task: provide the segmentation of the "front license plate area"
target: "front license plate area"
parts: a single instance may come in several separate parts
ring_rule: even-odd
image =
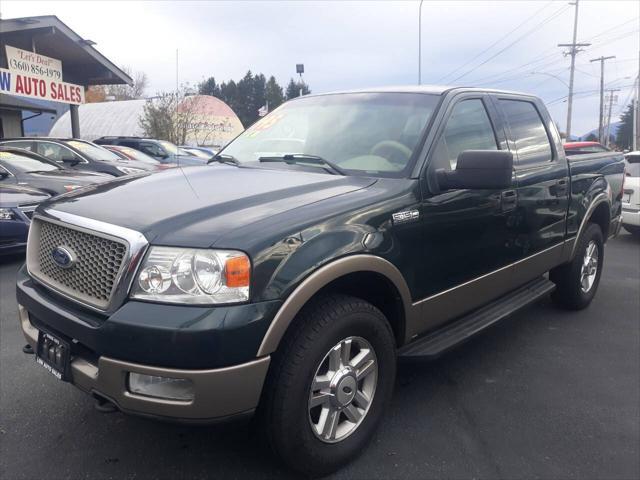
[[[36,362],[43,367],[58,379],[64,381],[69,381],[70,351],[70,346],[68,342],[41,330],[39,332],[36,354]]]

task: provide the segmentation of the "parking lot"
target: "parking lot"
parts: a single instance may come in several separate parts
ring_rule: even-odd
[[[640,478],[640,243],[625,232],[608,244],[603,276],[597,297],[589,309],[581,312],[561,312],[544,300],[432,363],[400,365],[394,400],[370,447],[356,461],[336,474],[333,478],[462,478],[627,479]],[[288,476],[272,458],[250,424],[235,424],[213,427],[186,427],[96,411],[90,398],[53,378],[21,351],[24,342],[17,321],[14,280],[21,258],[4,259],[0,269],[0,477],[4,479],[35,478],[284,478]]]

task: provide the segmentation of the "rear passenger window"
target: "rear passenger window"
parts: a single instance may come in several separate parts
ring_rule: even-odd
[[[481,99],[469,99],[460,102],[454,106],[443,133],[437,143],[431,162],[436,169],[443,168],[447,170],[456,168],[458,154],[466,150],[499,150],[492,125],[483,103]]]
[[[501,99],[500,103],[505,114],[511,133],[512,138],[515,142],[519,165],[524,166],[548,162],[553,159],[553,155],[549,137],[541,117],[537,109],[533,103],[525,101],[513,100],[507,100]]]

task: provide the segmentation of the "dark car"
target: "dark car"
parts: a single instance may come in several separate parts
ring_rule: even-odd
[[[41,137],[6,139],[0,141],[0,146],[16,147],[35,152],[59,164],[75,170],[89,171],[108,174],[114,176],[120,176],[155,171],[154,167],[144,163],[131,160],[125,160],[113,153],[93,143],[84,140]]]
[[[160,170],[168,168],[172,168],[177,166],[177,164],[169,163],[163,163],[156,159],[138,150],[128,147],[120,145],[102,145],[102,147],[111,151],[122,158],[132,160],[139,161],[151,165]]]
[[[169,170],[157,175],[118,179],[86,192],[78,191],[42,204],[33,217],[26,266],[17,275],[17,301],[22,330],[46,369],[123,413],[203,423],[251,415],[257,410],[274,451],[293,469],[316,477],[336,469],[363,451],[389,407],[398,359],[432,359],[549,293],[559,306],[573,310],[585,309],[595,297],[603,268],[605,242],[620,230],[625,158],[614,152],[595,153],[573,161],[565,155],[558,130],[542,101],[535,96],[483,89],[416,86],[303,96],[283,104],[237,137],[206,166]]]
[[[140,151],[156,159],[162,163],[175,164],[182,166],[193,166],[206,164],[207,159],[192,155],[184,155],[176,145],[168,141],[136,137],[109,137],[97,138],[94,142],[99,145],[120,145],[129,147]]]
[[[0,146],[0,184],[27,185],[53,195],[64,193],[84,186],[104,182],[114,178],[110,175],[62,168],[58,164],[35,153],[18,148]]]
[[[24,250],[26,246],[28,233],[32,215],[39,203],[51,197],[47,193],[30,187],[18,185],[8,185],[0,184],[0,256],[18,253]]]

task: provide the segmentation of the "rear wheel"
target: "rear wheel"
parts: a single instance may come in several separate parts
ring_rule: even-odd
[[[395,340],[389,324],[383,314],[371,304],[357,298],[340,295],[331,295],[314,300],[302,312],[275,357],[267,387],[264,410],[266,433],[275,452],[288,466],[299,472],[309,475],[326,474],[335,470],[358,455],[372,436],[392,393],[394,383],[396,363]]]
[[[591,302],[598,288],[604,259],[604,247],[602,231],[598,225],[590,223],[577,242],[576,249],[573,260],[567,264],[557,267],[550,272],[550,279],[555,283],[557,287],[552,296],[555,303],[567,309],[578,310],[587,307]]]
[[[631,225],[627,225],[623,224],[624,229],[633,235],[637,237],[640,237],[640,226]]]

